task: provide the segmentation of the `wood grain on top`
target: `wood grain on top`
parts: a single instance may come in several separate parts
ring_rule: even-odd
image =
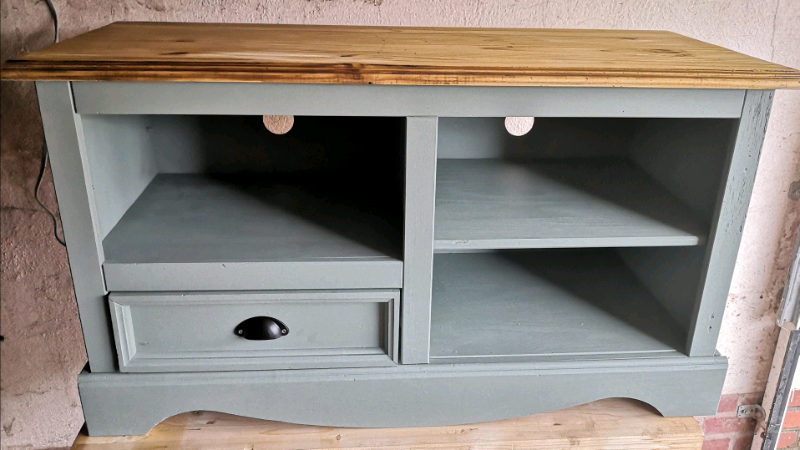
[[[2,79],[33,80],[191,81],[356,84],[580,86],[731,88],[800,88],[800,71],[764,61],[669,32],[657,31],[372,27],[288,25],[142,23],[118,22],[4,63]]]

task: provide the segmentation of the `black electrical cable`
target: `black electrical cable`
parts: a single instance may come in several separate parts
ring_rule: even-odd
[[[43,144],[42,152],[42,156],[39,173],[35,186],[34,195],[35,199],[40,206],[51,218],[53,223],[53,230],[55,238],[61,245],[66,246],[65,240],[58,235],[58,220],[55,214],[48,209],[42,202],[39,197],[39,192],[49,158],[46,144]]]
[[[53,21],[54,27],[54,43],[57,43],[59,39],[59,25],[57,12],[51,0],[44,0],[47,6]]]
[[[39,193],[49,159],[49,155],[46,143],[45,141],[42,146],[42,154],[40,167],[34,190],[34,198],[40,206],[51,218],[53,222],[53,230],[55,238],[61,245],[66,246],[65,240],[58,235],[58,220],[55,214],[48,209],[42,202],[39,197]],[[54,24],[54,43],[58,43],[59,33],[59,25],[57,12],[51,0],[45,0],[46,3]]]

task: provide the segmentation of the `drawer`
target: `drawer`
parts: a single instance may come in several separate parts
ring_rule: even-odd
[[[399,290],[361,290],[357,291],[327,291],[176,293],[111,293],[109,299],[120,370],[125,372],[216,371],[383,366],[395,365],[397,359]],[[250,340],[239,335],[236,330],[240,324],[250,318],[262,330],[265,321],[272,319],[284,325],[285,335],[269,340]],[[248,338],[254,338],[255,330],[251,329]]]

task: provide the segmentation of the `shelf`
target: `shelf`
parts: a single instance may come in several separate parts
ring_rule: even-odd
[[[372,207],[371,203],[336,192],[332,180],[303,183],[303,179],[269,176],[230,176],[161,174],[156,176],[103,241],[106,276],[118,290],[138,290],[134,280],[151,274],[152,280],[139,280],[154,289],[173,289],[185,284],[195,290],[207,288],[295,288],[392,287],[400,287],[402,276],[401,248],[402,236],[397,219],[384,207]],[[341,266],[334,273],[326,270],[337,264]],[[195,280],[180,281],[181,273]]]
[[[685,340],[685,332],[669,314],[625,266],[613,250],[604,249],[582,250],[559,250],[448,254],[436,255],[434,259],[431,339],[431,358],[438,362],[496,360],[579,358],[658,357],[680,356]]]
[[[666,246],[685,246],[702,244],[705,236],[704,228],[694,218],[692,213],[666,190],[639,168],[622,158],[565,160],[556,162],[517,163],[493,159],[443,159],[438,161],[436,195],[435,230],[435,250],[441,252],[465,250],[531,248],[581,247]]]

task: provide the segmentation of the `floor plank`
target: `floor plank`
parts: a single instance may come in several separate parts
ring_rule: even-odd
[[[701,449],[703,437],[698,423],[693,417],[664,418],[648,405],[629,399],[607,399],[554,412],[495,422],[467,425],[423,428],[370,429],[336,428],[296,425],[252,419],[212,412],[184,413],[165,420],[145,436],[89,437],[82,433],[75,442],[72,450],[137,450],[161,448],[180,449],[356,449],[525,449],[550,450],[570,448],[591,449],[682,449]]]

